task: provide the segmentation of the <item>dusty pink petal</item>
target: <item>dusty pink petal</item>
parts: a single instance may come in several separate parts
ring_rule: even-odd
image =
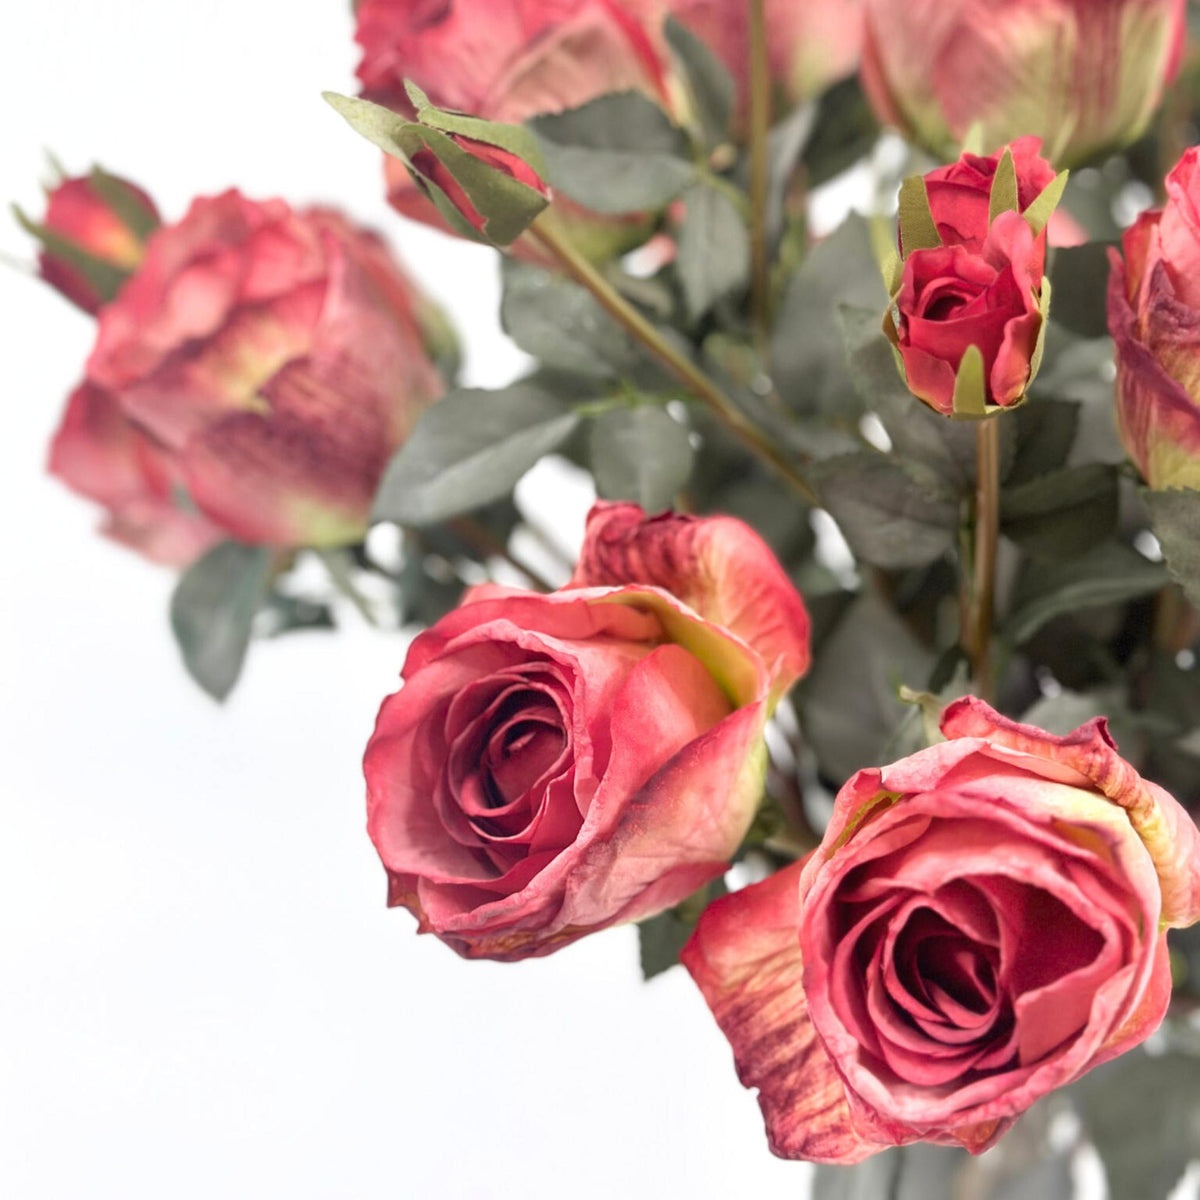
[[[647,584],[663,588],[708,621],[733,633],[758,653],[770,672],[772,701],[778,700],[807,669],[809,662],[809,621],[805,605],[768,547],[748,525],[729,517],[700,518],[669,513],[650,518],[635,504],[597,502],[589,515],[584,545],[569,588]]]
[[[757,1088],[772,1151],[781,1157],[833,1163],[854,1163],[883,1148],[860,1137],[851,1119],[844,1088],[809,1020],[798,937],[800,863],[795,864],[754,885],[714,901],[706,910],[680,956],[733,1048],[738,1077],[746,1088]]]
[[[1162,891],[1162,925],[1184,928],[1200,919],[1200,830],[1187,812],[1163,789],[1141,777],[1130,764],[1120,757],[1103,718],[1096,718],[1062,738],[1006,718],[975,697],[965,697],[948,705],[942,716],[942,732],[950,739],[983,738],[1031,757],[1030,771],[1039,772],[1039,760],[1076,771],[1082,780],[1125,810],[1133,827],[1146,846],[1155,865]]]

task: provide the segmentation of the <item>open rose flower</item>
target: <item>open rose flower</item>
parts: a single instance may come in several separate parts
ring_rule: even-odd
[[[154,233],[138,271],[99,313],[98,337],[87,366],[88,381],[105,394],[171,478],[180,502],[232,537],[249,543],[324,546],[350,542],[363,535],[382,470],[421,412],[442,391],[442,379],[430,356],[447,334],[438,317],[378,239],[329,210],[295,211],[282,201],[253,202],[233,191],[195,201],[184,219]]]
[[[862,81],[878,116],[936,153],[952,156],[974,126],[980,126],[987,143],[999,143],[1027,133],[1041,136],[1054,162],[1073,166],[1107,149],[1131,143],[1144,131],[1178,65],[1185,33],[1185,0],[866,0]]]
[[[1124,259],[1113,249],[1108,298],[1108,324],[1115,343],[1118,372],[1117,409],[1119,430],[1130,456],[1153,489],[1182,488],[1200,489],[1200,169],[1200,148],[1189,148],[1166,179],[1167,203],[1163,209],[1143,213],[1123,237]]]
[[[357,72],[364,96],[404,114],[411,110],[404,86],[406,78],[421,87],[433,104],[501,123],[520,124],[532,116],[577,107],[605,93],[636,89],[674,113],[679,103],[679,87],[672,79],[664,47],[651,37],[637,10],[613,0],[451,0],[433,5],[412,0],[364,0],[356,8],[356,39],[363,52]],[[561,200],[553,213],[577,246],[592,257],[603,257],[643,241],[650,226],[644,216],[602,216]],[[401,163],[390,157],[385,162],[389,201],[402,215],[444,228],[446,224]]]
[[[72,394],[50,450],[49,470],[73,490],[103,506],[107,514],[101,530],[107,536],[138,551],[155,562],[174,567],[185,567],[225,536],[219,527],[179,499],[183,481],[174,459],[124,416],[114,398],[96,386],[85,381]]]
[[[45,212],[39,225],[22,217],[24,225],[43,242],[38,259],[41,277],[84,311],[94,314],[114,293],[142,259],[145,239],[159,224],[159,215],[152,199],[140,188],[126,180],[96,169],[91,174],[62,180],[48,192]]]
[[[592,511],[579,567],[570,588],[546,595],[485,586],[413,642],[403,671],[404,687],[384,702],[365,757],[370,834],[389,876],[389,903],[409,908],[421,924],[465,956],[510,959],[546,954],[594,930],[662,912],[724,872],[758,808],[765,762],[763,730],[769,710],[808,665],[808,619],[802,602],[764,543],[747,526],[730,518],[647,517],[634,505],[601,503]]]
[[[976,416],[1021,403],[1037,369],[1050,289],[1044,278],[1046,226],[1064,181],[1038,153],[1038,139],[1025,137],[989,157],[964,153],[957,162],[906,181],[900,205],[900,253],[891,282],[891,304],[883,329],[898,351],[909,390],[940,413]]]
[[[1063,738],[1011,721],[970,696],[949,705],[941,720],[947,741],[881,769],[862,770],[842,788],[822,844],[807,860],[709,906],[682,956],[733,1048],[740,1079],[758,1090],[772,1150],[783,1157],[851,1163],[887,1146],[923,1140],[983,1151],[1040,1097],[1143,1041],[1164,1017],[1172,986],[1165,931],[1200,919],[1200,833],[1180,804],[1121,759],[1100,718]]]

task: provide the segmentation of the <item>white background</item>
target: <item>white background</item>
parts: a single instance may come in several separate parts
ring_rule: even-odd
[[[43,474],[47,443],[90,345],[93,323],[35,280],[0,267],[2,611],[0,645],[0,1195],[13,1200],[113,1197],[802,1197],[810,1168],[770,1158],[753,1097],[737,1085],[728,1048],[682,970],[642,986],[632,930],[609,931],[545,960],[511,966],[464,962],[384,903],[384,876],[365,834],[360,759],[380,699],[395,686],[403,645],[353,622],[338,636],[308,634],[256,646],[240,689],[222,710],[186,681],[166,629],[170,576],[92,535],[96,512]],[[12,0],[0,26],[0,194],[38,215],[44,147],[76,171],[95,161],[142,182],[174,220],[192,196],[237,184],[250,196],[332,201],[385,230],[421,278],[454,311],[468,343],[471,382],[503,382],[520,360],[498,330],[492,253],[404,224],[384,207],[377,155],[321,103],[320,89],[353,89],[349,0],[220,0],[216,2]],[[0,218],[0,251],[30,261],[30,245],[14,224]]]

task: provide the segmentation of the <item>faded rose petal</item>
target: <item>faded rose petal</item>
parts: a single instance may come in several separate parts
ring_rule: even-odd
[[[738,1077],[746,1088],[757,1088],[771,1150],[782,1157],[832,1163],[855,1163],[882,1148],[860,1137],[853,1125],[843,1085],[809,1019],[798,935],[800,912],[799,882],[802,864],[797,863],[756,884],[713,901],[705,910],[680,957],[733,1048]]]
[[[809,662],[809,621],[803,602],[768,547],[748,525],[729,517],[698,518],[670,513],[649,517],[635,504],[598,502],[589,514],[584,544],[570,588],[633,583],[651,584],[670,592],[710,622],[732,631],[760,655],[772,674],[772,700],[777,700],[806,672]]]

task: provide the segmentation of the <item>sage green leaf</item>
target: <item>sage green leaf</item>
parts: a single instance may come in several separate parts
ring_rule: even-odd
[[[922,566],[938,558],[952,546],[958,523],[958,507],[954,498],[930,475],[878,453],[844,455],[821,463],[813,475],[821,503],[837,523],[854,554],[863,561],[888,569]]]
[[[552,186],[595,212],[618,214],[661,208],[677,197],[694,176],[687,136],[658,105],[640,93],[631,91],[601,96],[580,107],[533,118],[528,124],[539,141],[546,166],[546,177]]]
[[[524,473],[544,455],[559,447],[576,427],[579,418],[546,394],[525,384],[516,384],[499,392],[463,388],[450,392],[423,414],[410,437],[389,464],[376,497],[374,517],[414,526],[432,524],[481,506],[508,493]]]
[[[1053,321],[1072,333],[1085,338],[1101,337],[1107,334],[1107,286],[1110,269],[1107,243],[1090,242],[1080,246],[1054,248],[1049,265],[1048,278],[1053,288]]]
[[[1019,200],[1017,176],[1011,149],[1006,147],[997,167],[992,183],[989,198],[989,225],[994,222],[1001,213],[1008,211],[1019,211]]]
[[[254,619],[265,598],[272,567],[272,552],[267,548],[226,541],[210,550],[187,569],[176,584],[170,603],[170,625],[190,676],[213,698],[222,702],[232,690],[240,674],[251,637]]]
[[[1065,170],[1058,173],[1055,177],[1031,203],[1022,215],[1036,238],[1046,226],[1062,198],[1070,173]]]
[[[1141,554],[1120,543],[1110,541],[1100,544],[1082,556],[1065,561],[1029,563],[1019,582],[1010,614],[1000,633],[1010,644],[1021,645],[1045,624],[1056,617],[1086,609],[1121,603],[1155,592],[1165,585],[1169,578],[1165,568],[1144,558]]]
[[[1012,419],[1004,422],[1001,429],[1015,428],[1016,441],[1015,456],[1008,479],[1013,484],[1027,482],[1058,469],[1065,463],[1074,443],[1079,423],[1079,405],[1073,401],[1039,398],[1017,409]]]
[[[536,137],[525,126],[490,121],[474,116],[445,110],[432,105],[425,93],[410,80],[405,80],[405,88],[414,105],[418,123],[449,133],[460,135],[501,148],[524,160],[538,175],[545,175],[545,166]]]
[[[925,180],[921,175],[908,176],[902,183],[899,194],[899,212],[898,216],[902,247],[905,258],[915,250],[936,248],[943,245],[932,214]]]
[[[1194,605],[1200,606],[1200,492],[1190,489],[1173,489],[1162,491],[1143,489],[1141,495],[1150,513],[1154,531],[1160,542],[1170,574],[1184,589],[1188,597]]]
[[[604,499],[635,500],[645,511],[653,513],[671,507],[674,498],[686,484],[691,472],[694,455],[687,428],[657,405],[644,404],[636,407],[614,409],[595,419],[590,436],[590,461],[599,496]]]
[[[704,183],[690,184],[684,192],[685,216],[678,238],[678,249],[675,266],[689,315],[695,321],[721,299],[748,285],[751,266],[750,237],[742,214],[723,189]]]
[[[704,41],[671,16],[665,22],[663,32],[669,46],[682,68],[692,105],[709,145],[714,147],[727,140],[736,97],[735,82],[725,66]]]
[[[1004,489],[1001,504],[1001,531],[1028,552],[1038,557],[1058,559],[1078,556],[1111,537],[1116,528],[1119,492],[1117,471],[1114,467],[1097,463],[1090,463],[1046,474],[1022,484]]]
[[[987,416],[985,364],[980,349],[974,345],[969,345],[964,353],[957,370],[953,398],[953,412],[955,417],[981,419]]]
[[[639,955],[643,979],[647,981],[676,965],[680,954],[706,905],[727,891],[723,879],[718,879],[702,888],[674,908],[638,923]]]

